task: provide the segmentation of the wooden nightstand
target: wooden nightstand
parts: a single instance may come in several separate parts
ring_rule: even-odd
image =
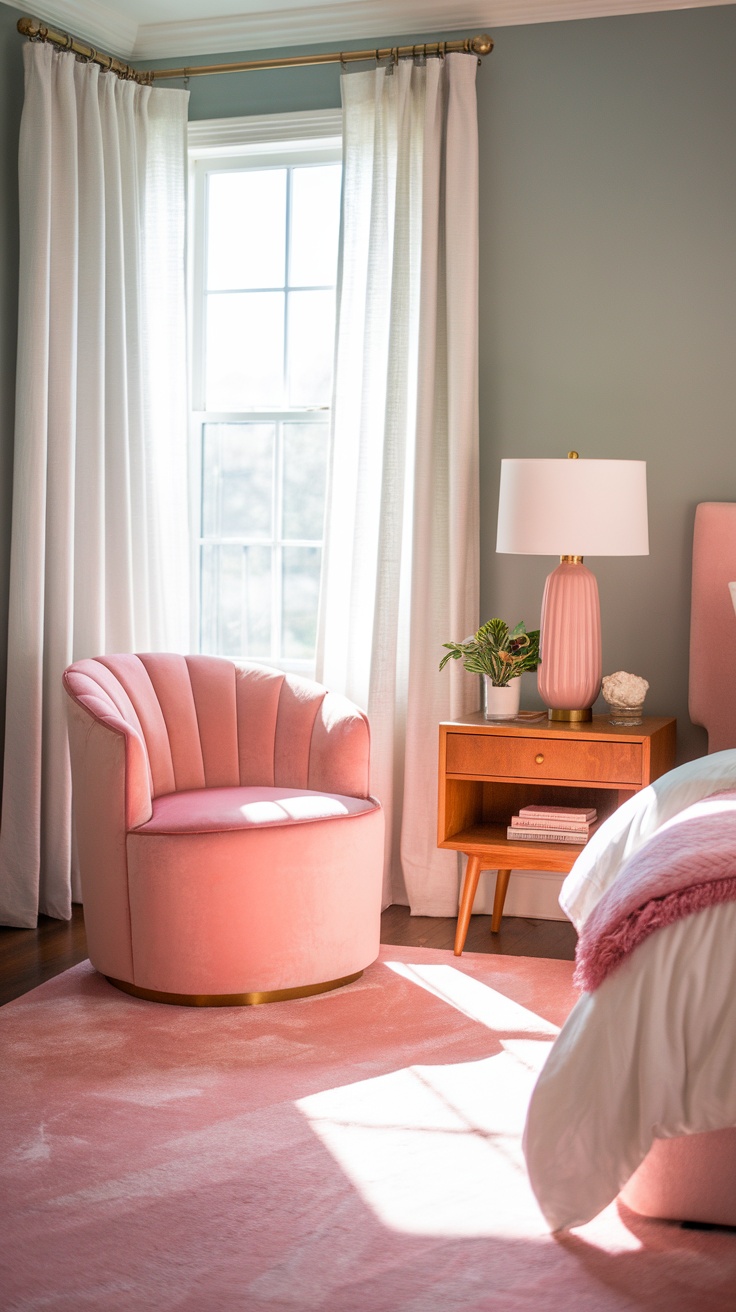
[[[673,718],[644,718],[642,725],[631,727],[613,726],[605,715],[584,723],[487,721],[481,713],[440,725],[439,765],[438,846],[465,852],[468,861],[460,902],[454,954],[462,954],[480,873],[484,869],[497,869],[491,932],[498,932],[512,869],[569,872],[581,848],[575,845],[507,840],[506,832],[511,816],[525,805],[536,803],[569,806],[596,806],[600,825],[617,807],[674,766],[676,722]]]

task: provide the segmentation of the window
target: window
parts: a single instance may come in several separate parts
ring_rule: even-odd
[[[289,669],[313,671],[322,552],[332,378],[341,169],[335,114],[193,124],[189,149],[193,160],[192,342],[193,420],[192,426],[193,512],[197,550],[193,566],[198,649],[206,653],[274,663]]]

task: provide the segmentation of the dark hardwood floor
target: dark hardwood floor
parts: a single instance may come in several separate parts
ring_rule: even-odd
[[[574,960],[577,937],[573,926],[568,921],[553,921],[504,916],[499,934],[491,934],[491,915],[472,915],[465,945],[465,951],[495,954]],[[408,907],[393,905],[382,913],[381,942],[386,944],[447,949],[453,949],[457,918],[449,918],[410,916]]]
[[[82,907],[74,904],[72,918],[69,922],[40,915],[37,929],[0,928],[0,1004],[5,1003],[87,958],[87,952]]]
[[[72,919],[67,922],[40,916],[37,929],[0,928],[0,1005],[28,991],[86,958],[87,954],[82,907],[74,905]],[[519,956],[554,958],[573,960],[576,937],[573,927],[567,922],[504,917],[499,935],[491,935],[489,915],[473,915],[465,944],[467,951]],[[453,949],[456,918],[412,917],[406,907],[393,905],[382,914],[381,940],[384,944]]]

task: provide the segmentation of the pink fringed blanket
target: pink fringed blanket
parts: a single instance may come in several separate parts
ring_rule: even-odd
[[[582,927],[576,954],[575,983],[588,993],[598,987],[635,947],[658,929],[712,905],[736,900],[736,790],[714,795],[691,806],[653,835],[622,867],[614,883],[601,898]]]

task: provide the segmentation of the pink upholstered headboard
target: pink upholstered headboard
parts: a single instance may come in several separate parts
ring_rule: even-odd
[[[736,746],[736,615],[728,583],[736,582],[736,503],[703,503],[697,506],[694,530],[690,646],[689,711],[692,722],[704,726],[708,733],[708,749],[710,753]]]

